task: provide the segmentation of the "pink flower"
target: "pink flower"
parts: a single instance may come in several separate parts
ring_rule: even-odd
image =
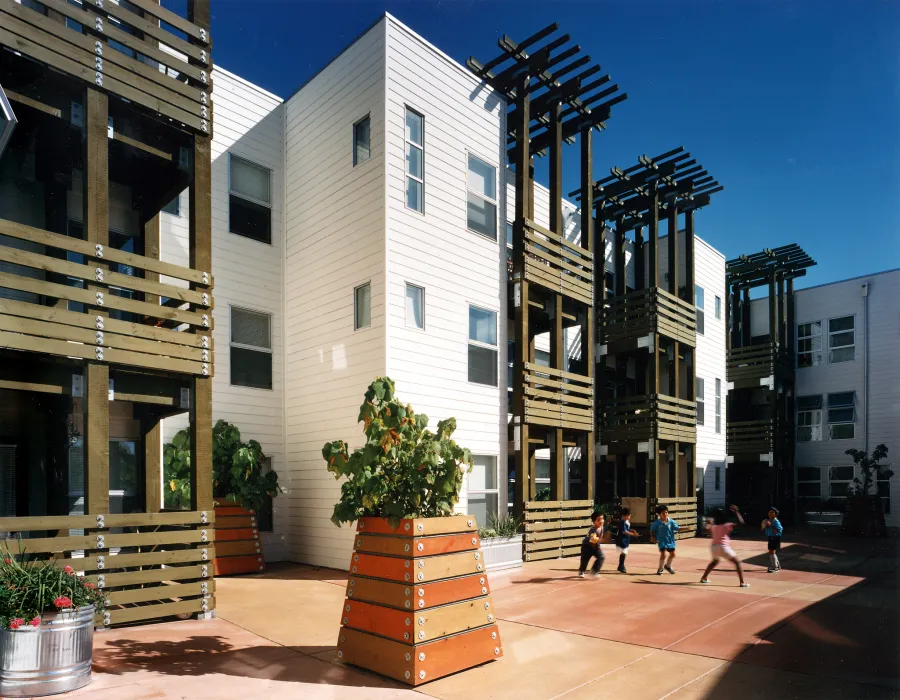
[[[39,627],[41,623],[41,619],[40,616],[35,616],[32,620],[30,624],[34,627]]]
[[[20,618],[16,618],[10,621],[10,630],[16,630],[24,624],[24,620]]]
[[[88,582],[84,584],[86,588],[92,590],[96,588],[96,584],[95,584],[91,582]]]
[[[59,596],[54,602],[55,606],[60,609],[72,608],[73,604],[70,598],[66,596]]]
[[[8,565],[12,563],[10,558],[5,558],[4,561],[4,563]]]
[[[73,574],[74,571],[72,567],[67,565],[64,570],[66,574]]]

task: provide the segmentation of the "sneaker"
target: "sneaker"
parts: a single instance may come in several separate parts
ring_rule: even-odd
[[[745,582],[741,582],[743,583],[740,583],[740,587],[744,588],[749,587],[749,584]]]
[[[700,582],[702,584],[708,584],[711,582],[707,579],[701,579]]]
[[[585,577],[585,572],[579,572],[578,575],[578,577],[583,578]]]
[[[666,571],[670,572],[669,573],[674,575],[675,573],[674,569],[670,566],[669,567],[668,565],[664,567]]]
[[[656,573],[661,576],[663,574],[663,570],[661,567]]]
[[[775,573],[779,570],[776,568],[769,567],[767,570],[767,573]]]
[[[599,572],[590,572],[592,573],[592,577],[599,579],[601,576],[601,572],[597,571]]]
[[[617,568],[618,573],[627,574],[627,570],[624,567],[621,567]]]

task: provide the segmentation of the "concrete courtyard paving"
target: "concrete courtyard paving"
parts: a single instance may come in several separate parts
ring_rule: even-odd
[[[766,574],[762,540],[735,541],[751,587],[738,589],[736,573],[726,568],[713,573],[710,586],[697,583],[707,561],[709,539],[679,541],[675,575],[656,576],[656,549],[646,545],[632,547],[626,576],[610,570],[616,554],[608,550],[606,571],[600,580],[576,578],[574,560],[543,561],[490,576],[505,653],[501,660],[412,689],[337,662],[334,653],[346,581],[344,573],[295,565],[274,566],[266,575],[217,580],[217,619],[206,622],[186,621],[112,631],[95,637],[95,682],[71,697],[94,700],[299,698],[336,699],[441,698],[447,700],[624,698],[628,700],[798,698],[900,698],[900,572],[898,568],[898,540],[855,540],[811,534],[784,545],[781,574]]]

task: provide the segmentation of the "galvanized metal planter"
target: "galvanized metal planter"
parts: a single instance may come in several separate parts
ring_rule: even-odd
[[[17,630],[0,630],[0,696],[6,698],[43,696],[71,691],[87,685],[91,680],[92,645],[94,624],[94,606],[90,606],[59,613],[44,613],[40,627],[24,626]]]
[[[482,539],[481,546],[487,571],[499,570],[523,567],[523,535],[519,534],[511,537],[497,537]]]

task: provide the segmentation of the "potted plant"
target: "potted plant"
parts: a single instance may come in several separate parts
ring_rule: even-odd
[[[520,532],[522,521],[511,514],[503,517],[493,515],[486,526],[479,529],[479,535],[487,571],[521,567],[523,563],[523,536]]]
[[[99,588],[76,574],[70,566],[60,569],[54,561],[30,561],[23,555],[15,556],[6,554],[0,564],[0,697],[32,697],[67,692],[87,685],[91,679],[92,643],[95,611],[105,608],[105,600]]]
[[[394,530],[403,518],[432,518],[452,515],[463,481],[463,475],[473,467],[470,451],[459,446],[451,437],[456,428],[455,418],[449,418],[438,422],[436,433],[428,430],[428,416],[415,413],[411,406],[400,403],[395,397],[395,385],[389,377],[377,378],[369,387],[359,413],[358,421],[364,423],[365,444],[351,454],[347,443],[343,439],[327,443],[322,451],[328,470],[338,479],[343,478],[340,501],[334,506],[332,521],[337,526],[364,518],[386,518]]]
[[[888,454],[888,448],[883,444],[879,444],[870,455],[861,450],[850,449],[845,452],[851,456],[862,475],[862,479],[857,476],[851,484],[840,531],[843,535],[878,537],[887,535],[882,501],[877,492],[878,481],[890,479],[894,472],[887,466],[880,463]]]

